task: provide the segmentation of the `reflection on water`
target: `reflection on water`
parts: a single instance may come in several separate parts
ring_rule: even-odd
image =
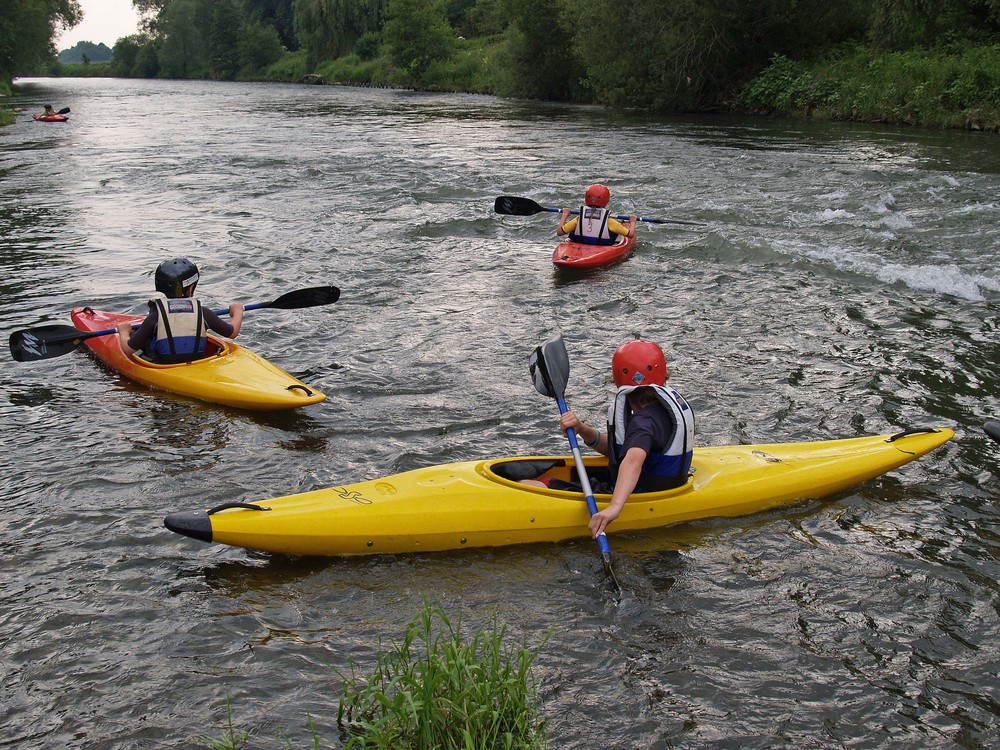
[[[327,402],[293,412],[251,414],[152,391],[112,375],[83,353],[0,369],[4,577],[0,582],[4,705],[0,733],[11,745],[92,748],[183,747],[232,718],[262,748],[278,733],[308,742],[307,717],[333,742],[338,669],[370,667],[380,643],[395,639],[429,596],[471,629],[498,617],[531,646],[552,633],[537,662],[552,747],[990,747],[997,744],[998,446],[981,433],[981,423],[998,417],[998,167],[995,137],[822,123],[691,117],[661,118],[492,98],[336,87],[82,79],[27,81],[22,99],[27,113],[45,100],[66,101],[75,117],[59,131],[21,120],[0,132],[0,318],[6,331],[68,320],[73,306],[139,312],[152,292],[151,272],[162,258],[187,255],[201,268],[200,295],[213,306],[270,299],[296,288],[334,283],[344,292],[337,304],[311,310],[259,310],[246,317],[239,341],[329,395]],[[179,538],[161,525],[168,512],[279,496],[450,461],[566,451],[554,403],[533,391],[526,364],[531,350],[561,331],[572,363],[567,400],[585,419],[602,419],[608,405],[610,352],[629,336],[647,336],[664,344],[675,383],[696,409],[701,444],[753,443],[834,438],[929,425],[956,426],[958,438],[924,459],[837,496],[750,518],[708,521],[610,539],[623,600],[612,597],[593,541],[428,555],[312,560],[263,555]],[[491,212],[496,195],[523,195],[550,207],[577,206],[584,186],[599,179],[611,186],[614,211],[707,223],[701,228],[644,224],[634,256],[613,267],[571,276],[553,269],[554,216],[508,217]]]

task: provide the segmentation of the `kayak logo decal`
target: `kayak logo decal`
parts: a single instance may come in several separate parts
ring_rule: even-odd
[[[365,497],[355,490],[349,490],[345,487],[336,487],[335,491],[338,497],[344,500],[361,505],[370,505],[373,501]]]

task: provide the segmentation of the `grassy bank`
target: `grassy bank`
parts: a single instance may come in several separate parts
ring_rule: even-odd
[[[1000,132],[1000,44],[947,50],[915,50],[891,53],[879,53],[863,46],[840,49],[812,63],[797,62],[783,57],[774,58],[769,67],[742,90],[736,101],[735,109],[752,113],[900,124],[932,128],[959,128]]]
[[[10,98],[12,94],[10,86],[5,81],[0,81],[0,126],[12,124],[15,120],[16,116],[10,105]]]

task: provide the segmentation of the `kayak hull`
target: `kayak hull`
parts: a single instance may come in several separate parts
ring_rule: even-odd
[[[173,513],[164,520],[168,529],[191,538],[269,552],[306,556],[326,556],[426,552],[568,540],[587,536],[588,509],[583,494],[521,484],[518,479],[542,477],[571,479],[576,467],[571,456],[536,456],[450,463],[414,470],[387,477],[251,503],[226,503],[213,509]],[[952,429],[941,429],[818,442],[696,448],[692,476],[685,486],[668,491],[633,495],[609,531],[616,533],[667,526],[703,518],[740,516],[834,493],[888,472],[942,445],[954,436]],[[602,457],[586,458],[588,475],[607,469],[607,460]],[[610,495],[595,495],[598,507],[606,507]]]
[[[552,261],[558,268],[584,270],[596,268],[620,262],[628,257],[634,249],[636,241],[635,237],[623,237],[619,235],[614,245],[594,245],[575,242],[571,240],[561,241],[553,253]]]
[[[325,394],[307,385],[275,365],[233,342],[211,335],[207,336],[213,355],[189,363],[160,365],[127,356],[122,349],[117,335],[112,334],[88,339],[83,343],[107,366],[129,379],[152,388],[213,403],[257,411],[287,410],[321,402],[326,398]],[[141,323],[143,317],[105,312],[84,307],[73,309],[71,316],[75,327],[83,331],[94,331],[114,328],[119,322]]]
[[[65,122],[69,120],[68,116],[60,114],[47,115],[33,114],[32,116],[34,120],[44,122]]]

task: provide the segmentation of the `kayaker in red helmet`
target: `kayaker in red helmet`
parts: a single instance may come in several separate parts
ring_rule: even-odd
[[[587,187],[584,204],[580,209],[579,214],[570,219],[571,209],[565,207],[562,211],[557,232],[558,236],[569,235],[572,240],[586,244],[609,245],[614,243],[617,239],[611,234],[634,237],[637,220],[637,215],[630,215],[627,226],[614,219],[606,207],[610,199],[610,190],[604,184],[594,184]]]
[[[130,322],[124,322],[116,326],[123,351],[130,356],[141,350],[144,358],[159,364],[169,364],[193,361],[205,355],[207,329],[229,338],[236,338],[240,330],[244,311],[243,304],[233,303],[229,309],[232,323],[225,321],[193,297],[199,278],[198,266],[186,258],[176,258],[162,262],[157,268],[154,277],[155,288],[167,299],[157,298],[149,301],[150,313],[134,333]]]
[[[654,342],[638,339],[623,343],[612,356],[612,373],[617,392],[608,412],[606,432],[585,423],[571,410],[561,415],[560,426],[564,432],[571,427],[586,445],[609,458],[609,478],[592,480],[594,492],[612,494],[610,504],[591,518],[589,528],[595,538],[617,517],[632,493],[659,491],[681,486],[687,482],[691,464],[694,438],[694,416],[691,407],[677,391],[665,384],[670,375],[662,349]],[[579,485],[552,479],[547,486],[551,489],[579,489]],[[542,484],[537,480],[522,480],[529,484]]]

